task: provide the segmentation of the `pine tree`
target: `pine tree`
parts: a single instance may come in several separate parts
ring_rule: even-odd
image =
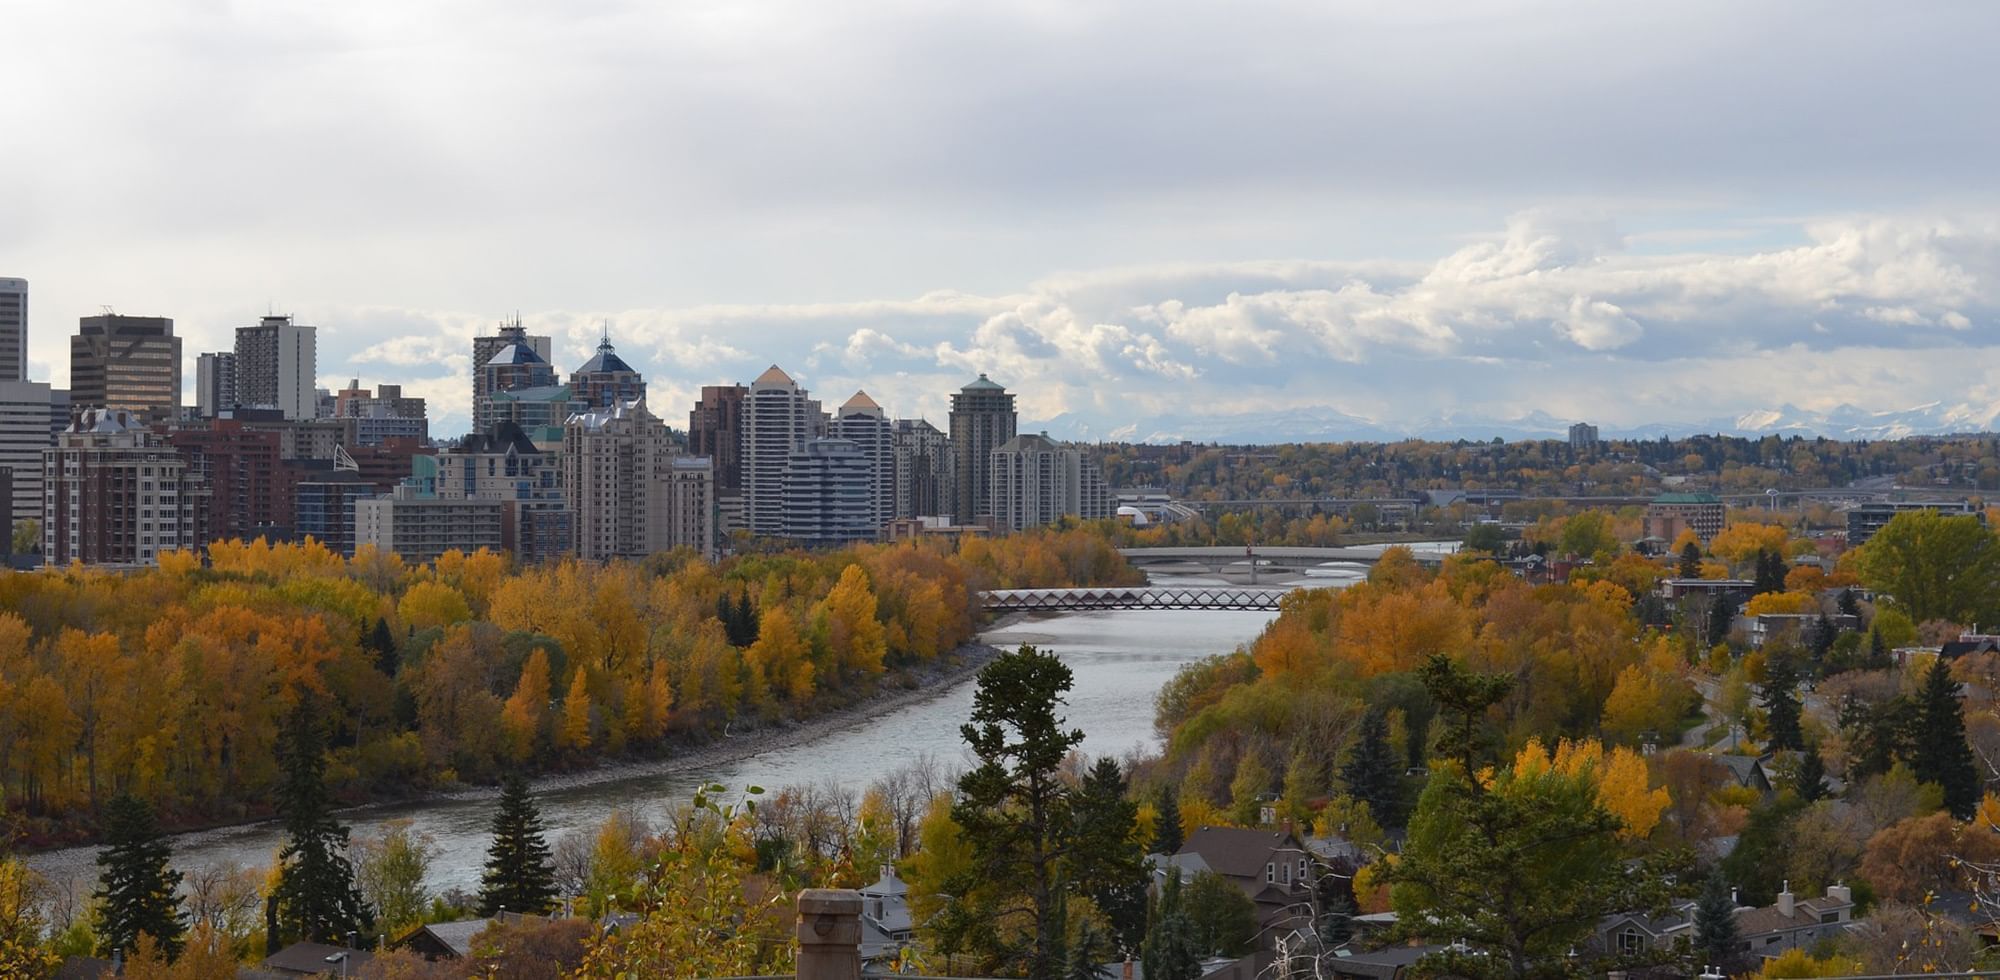
[[[394,678],[399,668],[399,654],[393,634],[385,618],[379,617],[369,636],[368,646],[375,651],[377,669],[386,676]]]
[[[761,626],[760,617],[752,605],[747,589],[738,596],[735,619],[740,631],[741,641],[736,646],[747,647],[754,643],[759,635]]]
[[[1702,556],[1701,549],[1695,542],[1691,541],[1684,545],[1680,553],[1678,565],[1678,574],[1680,578],[1695,579],[1700,577]]]
[[[1797,678],[1789,657],[1779,654],[1771,657],[1766,664],[1766,680],[1760,693],[1766,705],[1769,748],[1773,750],[1802,749],[1801,708],[1795,689]]]
[[[1841,615],[1859,618],[1860,614],[1860,607],[1858,598],[1852,588],[1846,588],[1841,591],[1838,600],[1838,608]]]
[[[159,830],[152,808],[145,802],[129,795],[122,795],[107,802],[105,822],[106,848],[97,855],[96,863],[103,869],[94,897],[99,904],[96,928],[100,955],[110,955],[111,950],[133,951],[141,933],[152,937],[154,943],[170,957],[179,953],[184,929],[177,890],[183,875],[169,867],[173,850]]]
[[[1770,551],[1760,551],[1756,561],[1754,593],[1784,592],[1787,572],[1786,562],[1781,555]]]
[[[502,779],[499,806],[493,822],[493,834],[479,899],[479,912],[490,917],[503,910],[539,915],[554,906],[556,895],[551,851],[544,838],[540,815],[523,776],[510,773]]]
[[[1201,958],[1194,927],[1181,906],[1182,887],[1178,869],[1172,869],[1163,883],[1149,919],[1149,925],[1141,956],[1143,975],[1151,980],[1198,980],[1201,974]]]
[[[1941,656],[1931,665],[1920,694],[1913,731],[1911,768],[1920,781],[1940,784],[1943,790],[1945,807],[1959,820],[1969,820],[1980,803],[1981,786],[1971,750],[1966,740],[1958,682],[1950,676],[1950,665]]]
[[[726,641],[732,645],[741,646],[736,642],[740,635],[740,630],[737,624],[733,605],[727,592],[718,593],[716,604],[716,618],[721,625]]]
[[[1146,893],[1150,880],[1143,849],[1133,841],[1138,807],[1127,798],[1127,782],[1116,760],[1102,756],[1086,774],[1076,794],[1074,839],[1068,877],[1074,890],[1090,898],[1109,923],[1115,945],[1121,952],[1135,952],[1143,942],[1146,913]],[[1092,935],[1099,946],[1107,937]]]
[[[1064,980],[1102,980],[1109,975],[1098,960],[1108,952],[1107,945],[1092,924],[1086,919],[1079,928],[1077,937],[1067,950],[1067,962],[1064,972]],[[1142,905],[1140,912],[1143,920],[1144,909]]]
[[[1804,801],[1813,802],[1824,798],[1830,793],[1825,782],[1826,769],[1817,740],[1807,745],[1792,781],[1794,790]]]
[[[1172,855],[1179,852],[1184,843],[1184,833],[1176,795],[1171,786],[1161,789],[1156,807],[1155,833],[1150,852],[1157,854]]]
[[[1711,599],[1708,620],[1708,634],[1705,638],[1707,645],[1712,647],[1724,644],[1728,641],[1735,614],[1735,603],[1725,595],[1718,593]]]
[[[1735,897],[1719,869],[1710,875],[1698,900],[1695,911],[1695,950],[1706,957],[1710,963],[1721,965],[1737,957],[1740,940],[1735,919]]]
[[[1888,669],[1893,666],[1893,660],[1880,633],[1879,629],[1871,629],[1868,649],[1864,663],[1865,669],[1876,670]]]
[[[1365,718],[1357,741],[1348,762],[1342,766],[1340,774],[1350,796],[1367,804],[1376,823],[1384,828],[1400,825],[1400,771],[1397,765],[1396,755],[1389,745],[1387,719],[1382,711],[1371,711]]]
[[[345,853],[349,839],[349,830],[332,816],[331,799],[324,782],[325,744],[312,700],[303,697],[287,719],[281,747],[284,776],[278,801],[288,838],[279,856],[279,882],[274,892],[282,935],[323,943],[345,942],[347,933],[366,929],[370,918],[355,883],[352,865]]]

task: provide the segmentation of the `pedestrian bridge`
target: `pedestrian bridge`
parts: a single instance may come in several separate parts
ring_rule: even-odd
[[[998,612],[1019,612],[1152,609],[1169,610],[1277,610],[1281,599],[1293,590],[1282,588],[1211,586],[1189,587],[1140,587],[992,590],[980,594],[986,610]]]
[[[1372,564],[1379,561],[1385,545],[1351,547],[1256,546],[1249,548],[1238,546],[1135,547],[1118,549],[1128,562],[1135,565],[1178,564],[1201,566],[1209,570],[1265,568],[1300,570],[1330,563]],[[1440,543],[1426,542],[1410,546],[1411,555],[1419,563],[1430,565],[1442,564],[1450,549],[1438,547]]]

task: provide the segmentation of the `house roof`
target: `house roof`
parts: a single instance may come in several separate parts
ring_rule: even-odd
[[[1739,934],[1746,938],[1771,933],[1783,932],[1821,925],[1822,913],[1852,908],[1852,903],[1824,897],[1795,899],[1792,915],[1784,915],[1776,905],[1754,908],[1738,908],[1735,917]]]
[[[1260,878],[1273,850],[1284,848],[1304,850],[1296,837],[1286,832],[1204,826],[1188,836],[1178,855],[1198,854],[1209,868],[1228,876],[1240,878]]]
[[[500,348],[487,362],[488,366],[498,365],[537,364],[546,363],[543,358],[530,347],[524,344],[514,343]]]
[[[511,452],[518,455],[537,454],[541,452],[518,424],[511,421],[500,421],[489,432],[469,434],[453,452],[464,454],[499,454]]]
[[[596,349],[597,353],[576,370],[577,374],[602,373],[637,373],[632,367],[615,353],[615,348],[609,340],[608,331]]]
[[[339,961],[328,963],[328,957],[346,953],[345,967],[350,976],[373,959],[373,954],[367,951],[310,942],[299,942],[286,947],[266,958],[261,965],[266,969],[297,975],[321,975],[340,972],[342,965]]]
[[[1667,492],[1654,497],[1653,504],[1717,504],[1721,503],[1720,499],[1713,494],[1702,492]]]
[[[867,896],[889,897],[906,895],[909,891],[907,884],[896,875],[893,868],[885,866],[875,882],[861,889],[860,894]]]
[[[427,933],[459,958],[469,957],[472,952],[472,942],[475,937],[486,930],[490,924],[484,917],[472,919],[430,924],[423,927],[417,932]]]
[[[755,379],[753,385],[791,385],[795,384],[792,378],[774,364]]]
[[[1448,947],[1440,945],[1390,947],[1369,952],[1337,953],[1323,963],[1331,968],[1335,976],[1346,976],[1390,979],[1400,976],[1424,956],[1445,951]]]
[[[997,448],[996,452],[1047,452],[1061,449],[1060,445],[1043,435],[1029,434],[1018,434]]]

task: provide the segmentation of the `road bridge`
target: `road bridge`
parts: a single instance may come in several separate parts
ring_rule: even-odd
[[[1200,565],[1214,572],[1235,566],[1247,569],[1254,560],[1257,568],[1306,569],[1332,562],[1371,564],[1379,560],[1383,549],[1395,545],[1354,547],[1255,546],[1248,548],[1237,546],[1139,547],[1119,549],[1127,561],[1136,566],[1171,563]],[[1445,552],[1412,547],[1411,553],[1419,563],[1441,564],[1446,556]]]
[[[980,594],[985,609],[997,612],[1037,612],[1147,609],[1174,610],[1179,609],[1276,611],[1280,601],[1291,589],[1266,587],[1186,586],[1182,587],[1131,587],[992,590]]]

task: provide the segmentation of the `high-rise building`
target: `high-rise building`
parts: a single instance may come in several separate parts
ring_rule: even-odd
[[[0,278],[0,381],[25,381],[27,377],[28,284],[26,279]]]
[[[468,554],[482,547],[495,552],[515,551],[516,507],[509,501],[427,498],[411,486],[398,486],[392,495],[353,500],[355,546],[372,545],[385,552],[393,552],[412,563],[431,564],[447,551],[458,550]]]
[[[608,339],[608,325],[595,355],[572,373],[569,384],[573,397],[582,410],[605,409],[624,403],[645,400],[646,386],[640,374],[615,353],[615,349]]]
[[[962,525],[991,514],[991,454],[1016,435],[1017,418],[1013,395],[983,374],[952,396],[949,418],[949,426],[954,455],[955,517]]]
[[[237,402],[247,406],[277,408],[286,419],[296,420],[318,418],[316,367],[316,328],[295,324],[291,316],[264,316],[258,325],[238,328],[236,332],[235,357]]]
[[[869,518],[871,527],[878,531],[895,515],[896,496],[894,440],[892,424],[881,407],[863,391],[858,391],[836,411],[829,427],[829,436],[852,441],[868,463],[870,473]]]
[[[824,424],[819,403],[774,364],[751,384],[744,399],[741,426],[742,439],[739,459],[746,528],[755,535],[784,535],[785,531],[785,481],[792,454],[823,432]]]
[[[874,539],[882,528],[873,518],[874,469],[868,456],[851,440],[839,438],[820,438],[811,440],[790,454],[783,490],[783,515],[782,536],[810,546],[827,546]]]
[[[1089,520],[1112,517],[1115,506],[1100,467],[1074,446],[1055,442],[1042,435],[1027,434],[1014,437],[990,454],[991,493],[990,514],[999,528],[1016,532],[1054,522],[1067,515]]]
[[[955,456],[949,438],[925,419],[898,419],[894,424],[895,518],[950,516],[955,501],[951,499],[952,475]]]
[[[1588,453],[1594,451],[1599,443],[1599,431],[1597,426],[1587,423],[1579,422],[1571,425],[1568,430],[1569,440],[1571,449],[1578,453]]]
[[[232,352],[210,352],[197,355],[197,375],[196,404],[198,417],[211,419],[236,407],[239,403],[237,384],[236,355]]]
[[[533,433],[536,428],[560,425],[570,412],[572,394],[568,386],[558,384],[555,368],[528,345],[510,344],[499,349],[479,369],[480,383],[474,406],[474,432],[486,432],[500,421],[512,421]]]
[[[522,562],[535,563],[561,556],[571,550],[573,525],[563,490],[561,453],[537,446],[517,424],[502,423],[489,433],[468,435],[456,448],[437,454],[436,496],[446,499],[508,500],[517,503],[520,521],[517,554]]]
[[[488,379],[482,374],[482,369],[503,348],[513,345],[521,345],[533,352],[543,363],[552,363],[552,344],[549,335],[528,335],[518,317],[510,321],[503,322],[494,335],[474,337],[472,354],[473,392],[475,405],[487,392]],[[487,431],[484,427],[474,431]]]
[[[261,536],[282,540],[290,536],[293,521],[290,481],[281,458],[278,432],[248,428],[242,422],[231,419],[217,419],[200,426],[182,426],[166,434],[165,441],[179,451],[191,476],[207,487],[205,526],[210,539],[252,540]]]
[[[742,446],[741,418],[748,387],[740,384],[703,386],[699,400],[689,414],[688,449],[690,455],[709,458],[713,461],[714,485],[718,515],[718,534],[725,535],[746,527],[743,509],[740,457]]]
[[[429,437],[425,399],[418,397],[404,397],[400,385],[379,384],[372,394],[360,385],[358,379],[352,379],[349,386],[335,394],[331,418],[357,419],[355,441],[362,446],[380,445],[389,438],[406,438],[428,443]]]
[[[636,401],[605,410],[577,413],[564,427],[562,484],[574,528],[574,554],[588,560],[635,557],[686,547],[712,557],[715,547],[712,489],[712,464],[704,458],[683,456],[666,425]]]
[[[78,332],[71,340],[71,404],[77,408],[99,408],[168,418],[178,413],[181,395],[181,339],[174,335],[172,318],[127,316],[109,313],[80,319]]]
[[[1692,531],[1705,546],[1724,528],[1727,510],[1720,498],[1705,492],[1672,492],[1659,495],[1648,506],[1642,521],[1642,536],[1656,537],[1670,544],[1686,531]]]
[[[0,380],[0,469],[11,473],[12,516],[16,520],[39,519],[43,494],[43,451],[54,444],[56,429],[51,424],[53,397],[50,384],[37,382]]]
[[[208,510],[205,487],[189,472],[183,457],[126,410],[87,409],[43,452],[43,558],[47,565],[67,565],[73,560],[88,564],[140,565],[156,563],[160,551],[200,548],[208,542],[203,520]]]

